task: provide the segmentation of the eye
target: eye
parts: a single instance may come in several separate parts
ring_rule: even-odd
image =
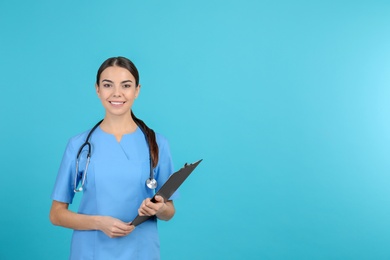
[[[132,86],[130,84],[126,84],[122,86],[125,88],[130,88]]]
[[[106,83],[104,84],[103,85],[104,88],[108,88],[111,87],[111,84]]]

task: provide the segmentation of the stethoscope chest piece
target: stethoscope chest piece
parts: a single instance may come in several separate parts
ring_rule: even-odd
[[[152,178],[148,178],[146,181],[146,186],[150,189],[156,189],[157,185],[157,183],[156,179]]]

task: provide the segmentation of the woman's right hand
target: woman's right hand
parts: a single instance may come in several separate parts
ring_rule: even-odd
[[[135,228],[135,226],[130,224],[131,223],[126,223],[118,219],[108,216],[100,216],[99,219],[98,224],[99,230],[100,230],[105,233],[108,237],[113,238],[126,236],[130,234]]]
[[[73,212],[68,209],[69,204],[53,200],[52,205],[50,212],[50,219],[53,224],[59,226],[70,228],[76,230],[99,230],[103,232],[111,238],[117,237],[121,237],[125,236],[129,234],[134,230],[135,226],[130,223],[126,223],[118,219],[108,216],[100,216],[79,214]]]

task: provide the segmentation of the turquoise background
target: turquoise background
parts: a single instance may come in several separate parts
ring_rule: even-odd
[[[142,88],[141,95],[134,107],[135,114],[169,139],[176,168],[203,157],[202,163],[181,189],[181,199],[175,202],[177,213],[173,220],[159,225],[162,259],[390,259],[390,179],[389,175],[390,111],[390,1],[253,1],[243,0],[217,1],[209,0],[187,1],[38,1],[2,0],[0,4],[0,77],[1,81],[0,124],[0,186],[1,214],[0,259],[67,259],[72,231],[54,226],[49,222],[50,196],[64,149],[70,137],[91,127],[104,116],[104,112],[94,91],[95,74],[102,61],[111,56],[123,55],[133,60],[140,71]]]

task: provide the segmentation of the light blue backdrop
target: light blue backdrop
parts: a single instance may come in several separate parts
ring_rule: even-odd
[[[62,155],[68,138],[91,127],[104,115],[94,91],[95,73],[101,62],[108,57],[120,55],[131,57],[141,72],[142,93],[134,109],[137,115],[169,139],[176,168],[201,158],[205,160],[183,186],[180,200],[176,201],[177,214],[172,221],[160,224],[161,254],[164,259],[390,259],[390,227],[390,148],[390,3],[386,1],[250,1],[241,0],[221,1],[204,0],[191,1],[41,1],[1,0],[0,5],[0,98],[0,186],[1,214],[0,259],[67,259],[71,230],[52,226],[49,221],[50,195]]]

